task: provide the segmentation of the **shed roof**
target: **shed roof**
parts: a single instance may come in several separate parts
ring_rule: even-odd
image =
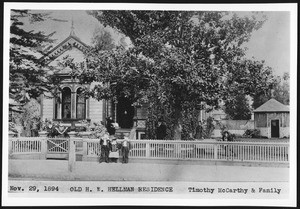
[[[289,106],[283,104],[274,99],[271,99],[269,100],[253,111],[256,112],[289,112]]]

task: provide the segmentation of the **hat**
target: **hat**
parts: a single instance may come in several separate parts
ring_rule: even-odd
[[[104,134],[103,138],[104,140],[108,140],[109,138],[110,137],[106,134]]]

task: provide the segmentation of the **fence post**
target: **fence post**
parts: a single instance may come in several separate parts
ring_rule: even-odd
[[[46,159],[47,151],[47,138],[42,138],[41,141],[41,159]]]
[[[217,160],[218,158],[218,144],[216,143],[215,142],[213,146],[214,148],[214,160]]]
[[[68,170],[69,172],[73,172],[75,168],[76,154],[75,150],[76,146],[76,144],[74,143],[76,143],[75,139],[71,138],[70,137],[69,144],[69,150],[68,165]]]
[[[150,158],[150,144],[148,141],[146,144],[146,158]]]

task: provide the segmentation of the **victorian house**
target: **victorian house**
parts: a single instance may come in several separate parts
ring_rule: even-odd
[[[88,46],[80,40],[80,38],[75,35],[73,24],[72,25],[71,31],[68,37],[48,52],[47,56],[49,59],[47,66],[56,69],[57,75],[61,77],[61,92],[59,92],[60,102],[59,102],[51,95],[42,95],[41,110],[41,118],[60,122],[67,126],[75,127],[82,120],[87,120],[92,124],[95,122],[101,122],[105,123],[107,117],[112,116],[115,121],[119,123],[120,128],[117,132],[135,132],[135,138],[139,139],[143,136],[145,128],[145,110],[142,108],[136,108],[125,98],[119,98],[115,103],[109,100],[101,100],[99,101],[93,98],[85,98],[82,93],[83,85],[81,85],[75,77],[71,75],[71,69],[67,67],[62,67],[58,64],[62,59],[62,58],[67,56],[70,58],[74,59],[74,62],[81,63],[85,63],[85,53],[88,49]],[[91,89],[95,83],[91,83],[84,86]],[[80,67],[86,68],[86,64],[84,64]]]

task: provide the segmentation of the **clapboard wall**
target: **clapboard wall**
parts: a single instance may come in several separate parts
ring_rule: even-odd
[[[103,121],[103,102],[102,100],[98,101],[96,99],[90,98],[89,101],[89,116],[91,120],[92,124],[94,122],[98,122]]]
[[[49,95],[45,94],[47,95],[42,95],[41,110],[41,112],[42,120],[49,119],[47,120],[52,120],[54,115],[53,113],[54,107],[53,108],[54,103],[53,98],[50,98]]]

